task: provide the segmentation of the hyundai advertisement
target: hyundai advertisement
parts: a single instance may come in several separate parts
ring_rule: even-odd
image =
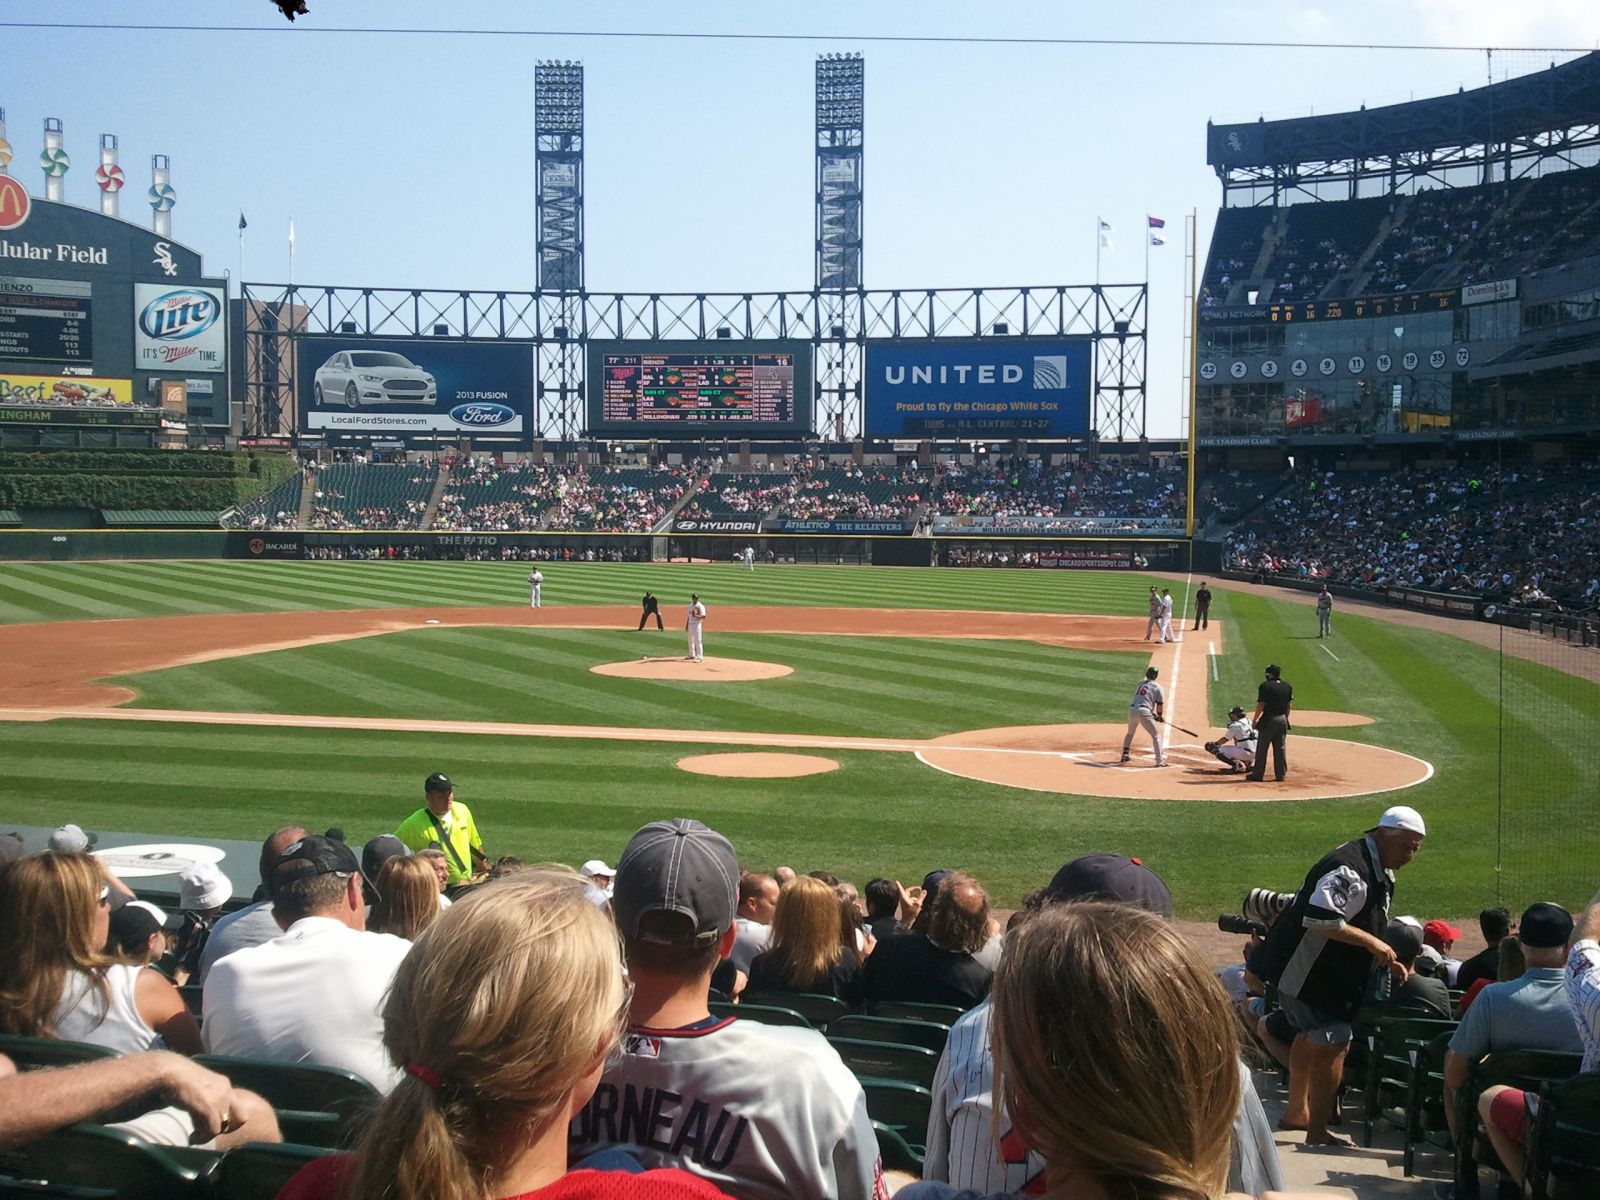
[[[218,288],[141,283],[135,285],[135,369],[158,372],[219,373],[227,370],[227,337],[224,293]]]
[[[1084,436],[1090,428],[1092,350],[1089,338],[870,342],[866,343],[864,400],[866,436],[873,438],[902,439],[1066,438]]]
[[[431,436],[436,435],[488,437],[528,434],[534,429],[534,370],[532,346],[419,339],[356,339],[333,337],[301,337],[296,342],[301,434],[319,435]]]

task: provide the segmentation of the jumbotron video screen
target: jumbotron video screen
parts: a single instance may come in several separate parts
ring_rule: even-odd
[[[707,436],[739,437],[799,433],[809,430],[811,410],[811,347],[806,342],[720,342],[690,343],[632,342],[592,343],[588,351],[589,432],[597,434],[635,434],[652,437]]]

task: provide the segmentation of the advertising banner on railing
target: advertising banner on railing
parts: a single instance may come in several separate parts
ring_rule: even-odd
[[[484,438],[527,434],[535,428],[535,398],[532,349],[527,345],[421,339],[386,339],[315,336],[296,339],[301,432],[324,435],[418,436],[443,434]]]

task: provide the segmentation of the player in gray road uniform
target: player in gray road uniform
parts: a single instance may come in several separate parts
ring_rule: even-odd
[[[1333,604],[1333,599],[1325,583],[1316,600],[1316,607],[1318,618],[1319,637],[1331,637],[1331,611]]]
[[[1151,585],[1149,599],[1149,617],[1144,641],[1152,640],[1152,635],[1159,633],[1162,610],[1161,600],[1155,587]]]
[[[1156,681],[1159,672],[1156,667],[1146,669],[1144,680],[1137,687],[1129,710],[1127,731],[1122,749],[1121,763],[1130,761],[1130,748],[1135,735],[1141,727],[1150,735],[1153,744],[1156,767],[1166,767],[1161,743],[1158,722],[1164,717],[1164,693]]]

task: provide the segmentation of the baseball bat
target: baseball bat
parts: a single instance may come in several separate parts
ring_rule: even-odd
[[[1202,736],[1195,732],[1165,719],[1161,718],[1162,723],[1169,725],[1171,728],[1192,736],[1197,737]]]

